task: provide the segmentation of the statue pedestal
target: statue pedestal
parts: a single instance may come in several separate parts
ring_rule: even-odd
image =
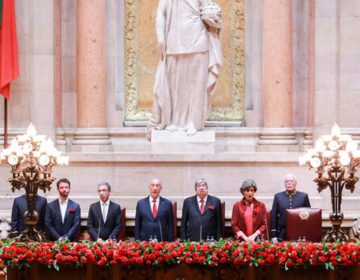
[[[205,153],[215,153],[215,131],[211,130],[207,130],[199,131],[194,135],[189,136],[185,132],[179,131],[171,132],[164,130],[153,130],[151,136],[151,148],[153,153],[177,153],[175,154],[184,153],[200,154]]]

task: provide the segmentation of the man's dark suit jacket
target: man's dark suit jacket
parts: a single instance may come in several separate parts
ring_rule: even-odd
[[[93,203],[90,207],[88,217],[87,228],[92,240],[95,241],[99,238],[103,240],[113,239],[116,240],[118,239],[118,236],[121,229],[121,210],[120,205],[110,201],[107,215],[105,223],[104,222],[100,202]]]
[[[311,207],[307,193],[297,191],[294,195],[289,196],[285,190],[284,192],[276,193],[274,199],[272,207],[271,220],[272,237],[277,237],[284,241],[286,235],[285,231],[286,221],[286,209],[302,207]]]
[[[49,237],[50,241],[57,241],[60,237],[67,238],[71,241],[76,241],[78,232],[80,228],[80,216],[81,212],[79,204],[69,199],[65,215],[64,223],[62,223],[61,213],[60,209],[59,200],[57,199],[48,204],[46,211],[46,227]]]
[[[150,205],[149,196],[145,198],[138,201],[136,209],[135,226],[135,240],[140,240],[142,241],[150,239],[150,236],[156,237],[158,241],[173,241],[174,237],[174,233],[173,226],[174,225],[172,204],[171,201],[161,197],[159,197],[159,200],[156,218],[153,218],[152,211],[152,205]]]
[[[200,233],[201,231],[201,239],[205,240],[212,237],[216,240],[221,239],[221,203],[219,199],[215,197],[208,195],[206,202],[205,208],[203,214],[200,213],[197,196],[185,198],[183,205],[182,214],[180,235],[182,240],[200,241]]]
[[[25,224],[23,215],[27,209],[27,202],[26,195],[22,195],[22,196],[15,198],[13,203],[11,219],[11,229],[14,237],[18,235],[27,228],[27,225]],[[36,210],[39,214],[39,220],[36,227],[38,231],[45,231],[45,220],[47,201],[45,197],[37,196],[36,206]]]

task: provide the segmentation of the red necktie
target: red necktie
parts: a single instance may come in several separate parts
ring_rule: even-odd
[[[153,200],[153,209],[152,210],[153,218],[156,218],[157,214],[157,211],[156,200]]]
[[[200,206],[200,213],[203,214],[204,212],[204,201],[202,198],[200,201],[201,205]]]

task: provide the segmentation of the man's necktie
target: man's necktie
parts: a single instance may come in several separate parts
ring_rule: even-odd
[[[203,214],[204,212],[204,201],[202,198],[200,201],[201,205],[200,206],[200,213]]]
[[[153,209],[152,210],[153,218],[156,218],[157,214],[157,209],[156,200],[153,200]]]
[[[107,216],[106,209],[106,205],[104,202],[102,205],[102,210],[103,220],[105,224],[106,218],[106,214]]]

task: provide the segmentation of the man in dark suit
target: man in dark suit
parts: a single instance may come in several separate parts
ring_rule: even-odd
[[[279,241],[284,241],[286,234],[285,230],[286,226],[286,209],[296,208],[301,207],[311,207],[307,193],[296,191],[297,181],[296,177],[292,174],[287,174],[284,178],[285,191],[281,192],[275,194],[273,203],[272,207],[271,220],[271,237],[275,238]]]
[[[11,221],[11,225],[12,237],[18,236],[21,232],[27,228],[27,226],[24,220],[24,213],[28,210],[27,199],[25,194],[21,196],[14,199],[12,210]],[[37,223],[36,230],[44,232],[45,230],[45,217],[47,202],[46,198],[41,196],[37,196],[36,201],[36,205],[35,209],[39,215],[39,219]]]
[[[196,195],[185,199],[183,204],[180,235],[182,240],[199,241],[208,239],[208,238],[217,240],[221,238],[221,201],[216,197],[208,195],[208,186],[205,180],[201,179],[195,183],[195,187]]]
[[[121,229],[121,209],[119,204],[113,202],[109,199],[111,190],[111,186],[107,182],[103,182],[98,185],[98,194],[101,201],[91,204],[89,210],[87,228],[92,240],[95,241],[110,240],[117,240],[119,233]]]
[[[59,199],[57,199],[48,204],[46,211],[46,217],[45,221],[48,234],[51,241],[60,241],[65,239],[69,239],[71,241],[76,241],[78,232],[80,228],[80,216],[81,212],[79,204],[69,199],[68,196],[71,188],[69,179],[63,178],[57,182],[57,188],[59,195]]]
[[[154,179],[150,181],[149,189],[150,195],[145,198],[138,201],[136,209],[135,226],[135,240],[150,240],[151,238],[156,239],[159,241],[173,241],[174,237],[174,226],[172,205],[171,201],[159,196],[162,189],[162,185],[160,179]]]

